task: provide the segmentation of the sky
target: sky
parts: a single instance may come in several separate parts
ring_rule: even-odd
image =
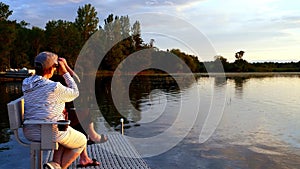
[[[220,55],[226,58],[230,62],[235,61],[235,53],[239,51],[245,51],[243,58],[249,62],[273,61],[278,62],[300,61],[300,1],[296,0],[200,0],[123,0],[42,0],[6,0],[2,1],[9,6],[13,13],[8,19],[20,21],[24,20],[34,26],[45,28],[46,23],[50,20],[56,20],[60,19],[70,21],[74,21],[77,15],[77,9],[85,4],[90,3],[96,8],[102,26],[106,17],[110,14],[121,16],[128,15],[130,19],[135,18],[140,19],[143,39],[148,43],[151,38],[155,40],[154,45],[162,50],[176,48],[178,48],[187,53],[196,55],[202,61],[209,61],[214,60],[214,55]],[[203,51],[208,47],[206,45],[211,46],[215,53],[210,53],[205,55]],[[168,21],[162,20],[167,17]]]

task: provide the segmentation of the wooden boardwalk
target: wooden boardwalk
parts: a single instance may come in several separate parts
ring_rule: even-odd
[[[150,169],[150,167],[148,167],[146,163],[128,140],[122,135],[118,133],[114,132],[107,134],[109,140],[105,143],[89,145],[87,148],[89,156],[89,157],[97,159],[101,164],[100,166],[92,167],[85,167],[85,169]],[[71,169],[76,168],[80,169],[81,168],[75,166],[78,164],[79,158],[77,158],[77,160],[68,168]],[[52,158],[52,152],[49,152],[46,157],[45,161],[50,161]]]

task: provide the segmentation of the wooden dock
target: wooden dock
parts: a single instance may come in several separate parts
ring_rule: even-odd
[[[85,167],[85,169],[150,169],[140,155],[132,145],[124,136],[120,134],[115,132],[113,132],[106,134],[109,140],[105,143],[89,145],[87,148],[88,153],[90,158],[94,158],[98,160],[101,164],[100,166],[92,167]],[[78,157],[77,159],[69,168],[69,169],[78,168],[80,168],[75,166],[77,166],[79,159]],[[48,152],[48,153],[45,160],[47,161],[51,161],[53,153],[54,152]]]

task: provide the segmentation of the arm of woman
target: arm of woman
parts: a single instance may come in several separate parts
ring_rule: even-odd
[[[60,83],[58,83],[57,93],[58,91],[58,97],[60,97],[60,101],[61,100],[65,102],[69,102],[72,101],[79,96],[79,91],[76,83],[70,74],[74,72],[73,71],[68,65],[65,59],[64,58],[60,58],[58,59],[59,65],[59,70],[58,70],[62,75],[65,80],[67,86],[64,86]]]
[[[55,92],[57,92],[57,96],[59,99],[60,100],[64,102],[68,102],[72,101],[79,96],[79,91],[77,86],[74,80],[68,72],[63,75],[63,76],[67,85],[68,86],[64,86],[60,83],[59,82],[57,88]]]

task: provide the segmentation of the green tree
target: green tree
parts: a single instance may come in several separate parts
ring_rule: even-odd
[[[20,23],[16,23],[16,37],[13,43],[12,44],[13,50],[11,50],[10,55],[10,61],[11,67],[15,68],[30,67],[29,57],[30,45],[30,38],[29,40],[31,30],[27,28],[26,29],[26,24],[23,24],[26,22],[22,22]]]
[[[4,4],[6,3],[0,2],[0,21],[2,21],[7,20],[10,15],[12,15],[13,11],[9,10],[9,5]]]
[[[128,49],[127,42],[128,44],[128,39],[124,37],[125,39],[122,40],[122,31],[124,31],[127,29],[121,27],[123,26],[127,27],[127,24],[126,26],[124,21],[122,25],[121,22],[120,17],[116,16],[114,18],[113,14],[110,14],[104,21],[104,29],[103,29],[105,36],[105,44],[108,46],[113,46],[113,47],[106,55],[104,59],[106,63],[101,66],[103,69],[110,70],[115,70],[119,63],[125,58],[126,58],[126,54],[125,54]],[[128,23],[129,25],[129,20]]]
[[[30,25],[30,24],[23,20],[19,23],[20,25],[20,26],[24,28]]]
[[[230,63],[228,62],[226,58],[220,55],[217,55],[213,58],[215,58],[215,62],[220,62],[222,64],[224,71],[230,71],[231,67],[230,68]]]
[[[129,37],[130,33],[130,20],[128,16],[122,16],[120,17],[121,31],[122,39],[124,39],[128,37]]]
[[[141,37],[141,29],[140,24],[137,20],[133,25],[131,29],[133,42],[134,43],[133,46],[134,46],[136,50],[140,50],[142,47],[143,41]]]
[[[30,52],[30,56],[33,56],[34,57],[40,53],[42,48],[44,47],[45,43],[45,30],[41,29],[37,27],[32,27],[32,29],[31,29],[29,38],[30,38],[31,49]],[[29,59],[33,61],[33,58],[31,58]]]
[[[181,49],[172,49],[170,52],[174,54],[185,62],[186,66],[187,64],[188,66],[192,72],[196,72],[199,71],[199,64],[200,64],[196,56],[190,55],[187,54],[181,51],[179,50]],[[175,70],[180,71],[183,66],[184,65],[179,65],[178,63],[176,64],[177,68],[177,69]]]
[[[16,37],[16,33],[15,26],[16,22],[7,20],[10,15],[12,15],[13,11],[9,10],[9,5],[7,5],[4,3],[0,2],[0,47],[0,64],[1,62],[0,69],[2,70],[6,70],[4,69],[10,68],[10,53],[12,49],[12,44]]]
[[[114,44],[119,42],[121,39],[121,34],[120,30],[121,28],[118,19],[117,15],[114,19],[113,13],[112,15],[111,13],[104,21],[104,31],[106,35],[106,43],[110,46]]]
[[[236,53],[235,54],[236,59],[234,63],[233,62],[234,71],[239,72],[247,72],[253,68],[251,68],[251,64],[249,64],[246,60],[242,59],[243,56],[245,52],[244,51],[240,51]]]
[[[79,7],[77,12],[77,16],[75,20],[75,24],[79,31],[80,31],[81,35],[83,41],[81,42],[85,43],[88,38],[94,33],[98,30],[97,27],[99,22],[99,18],[97,17],[97,13],[95,7],[94,7],[90,4],[86,4],[82,7]]]
[[[123,16],[119,17],[112,14],[110,14],[104,21],[103,31],[105,36],[105,44],[108,46],[113,46],[111,50],[105,55],[103,64],[101,64],[100,69],[109,70],[114,71],[119,64],[128,56],[138,50],[142,49],[142,40],[140,37],[140,25],[138,21],[134,23],[133,27],[131,27],[129,17],[127,16]],[[150,54],[146,56],[139,56],[139,61],[133,62],[129,64],[134,64],[138,62],[145,64],[149,64],[149,61]],[[146,59],[148,62],[145,62]]]
[[[240,51],[236,53],[235,52],[235,56],[237,60],[241,60],[245,52],[244,51]]]
[[[238,60],[237,60],[233,63],[234,65],[234,70],[237,72],[248,72],[251,68],[251,64],[249,64],[246,60],[240,59]]]
[[[114,22],[112,22],[113,26],[111,27],[113,27],[112,32],[114,40],[114,43],[119,42],[122,40],[122,34],[121,30],[122,32],[122,27],[120,19],[118,16],[115,16]]]
[[[74,66],[76,60],[82,46],[81,42],[80,41],[80,33],[76,27],[74,23],[67,21],[60,20],[56,21],[49,21],[46,25],[46,29],[45,33],[47,44],[46,42],[45,49],[51,51],[52,51],[56,53],[60,56],[66,58],[70,64],[70,66]]]
[[[220,55],[217,55],[214,57],[216,62],[216,60],[219,60],[223,65],[227,63],[228,63],[227,60],[227,59]]]
[[[0,64],[1,62],[0,68],[2,71],[6,69],[11,67],[10,58],[10,52],[12,51],[13,47],[13,43],[16,38],[16,25],[15,21],[9,21],[4,20],[0,21],[0,61]]]

